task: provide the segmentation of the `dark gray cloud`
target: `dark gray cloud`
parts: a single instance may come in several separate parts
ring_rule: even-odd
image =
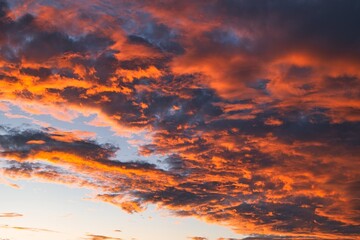
[[[8,17],[9,9],[6,1],[1,1],[0,6],[0,24],[3,30],[0,36],[1,49],[6,52],[1,56],[9,60],[19,60],[23,58],[29,61],[36,62],[43,62],[48,60],[51,58],[74,53],[83,54],[91,52],[94,53],[101,51],[113,44],[113,41],[105,37],[90,33],[80,37],[74,37],[62,32],[54,30],[46,29],[38,24],[35,16],[28,14],[25,15],[16,20],[14,20]],[[16,48],[16,54],[14,51]]]
[[[43,131],[35,130],[19,130],[5,127],[6,132],[8,133],[0,135],[0,140],[1,152],[3,155],[10,154],[13,152],[17,154],[22,158],[26,158],[31,152],[36,151],[48,150],[55,151],[61,151],[78,154],[83,156],[86,158],[92,158],[100,161],[105,159],[109,159],[113,157],[118,148],[109,144],[101,145],[91,140],[82,140],[74,138],[74,136],[70,135],[70,143],[67,139],[67,133],[55,132],[54,129],[44,129]]]
[[[258,49],[263,49],[269,51],[280,51],[280,52],[292,50],[315,51],[326,56],[336,58],[340,55],[357,59],[358,41],[360,37],[360,32],[355,24],[360,20],[357,12],[360,8],[359,1],[349,1],[345,2],[337,0],[325,1],[305,1],[301,0],[288,2],[284,3],[276,1],[267,0],[261,1],[239,1],[227,0],[225,1],[216,1],[207,12],[209,16],[219,16],[229,24],[241,28],[246,28],[260,36],[256,39]]]

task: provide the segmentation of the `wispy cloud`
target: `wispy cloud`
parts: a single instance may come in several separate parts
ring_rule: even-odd
[[[18,217],[22,217],[23,215],[18,213],[14,213],[10,212],[12,213],[0,213],[0,217],[3,218],[9,218]]]
[[[123,240],[120,238],[112,237],[100,235],[96,235],[88,234],[86,239],[91,240]]]
[[[24,231],[41,232],[57,233],[58,232],[49,229],[39,228],[26,227],[14,226],[4,225],[0,225],[0,228],[6,229],[10,229]]]

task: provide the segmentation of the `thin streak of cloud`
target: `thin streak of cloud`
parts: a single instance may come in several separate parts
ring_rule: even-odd
[[[17,217],[21,217],[24,215],[17,213],[13,213],[13,212],[11,213],[0,213],[0,218],[10,218]]]
[[[59,232],[53,230],[41,228],[25,227],[17,226],[1,225],[0,228],[6,229],[10,229],[23,231],[40,232],[57,233]]]
[[[88,234],[86,239],[91,240],[123,240],[122,238],[112,237],[102,235],[98,235]]]

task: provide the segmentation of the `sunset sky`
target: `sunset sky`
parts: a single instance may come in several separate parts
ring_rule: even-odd
[[[360,0],[257,0],[21,0],[0,0],[0,240],[230,240],[253,239],[360,239]]]

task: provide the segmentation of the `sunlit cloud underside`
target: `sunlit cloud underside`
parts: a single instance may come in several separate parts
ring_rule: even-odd
[[[254,1],[232,0],[214,1],[151,1],[81,0],[77,1],[33,0],[0,0],[0,161],[1,183],[22,190],[15,182],[20,180],[46,182],[87,189],[93,192],[92,200],[109,203],[136,217],[150,206],[169,211],[173,216],[197,218],[204,222],[225,226],[241,236],[257,239],[287,238],[352,239],[360,235],[360,177],[360,2],[334,0]],[[14,208],[0,214],[0,220],[21,218],[23,214]],[[84,233],[84,239],[122,239],[95,233]],[[40,231],[53,230],[2,225],[0,229]],[[188,239],[207,239],[212,236],[194,236],[190,234]]]

